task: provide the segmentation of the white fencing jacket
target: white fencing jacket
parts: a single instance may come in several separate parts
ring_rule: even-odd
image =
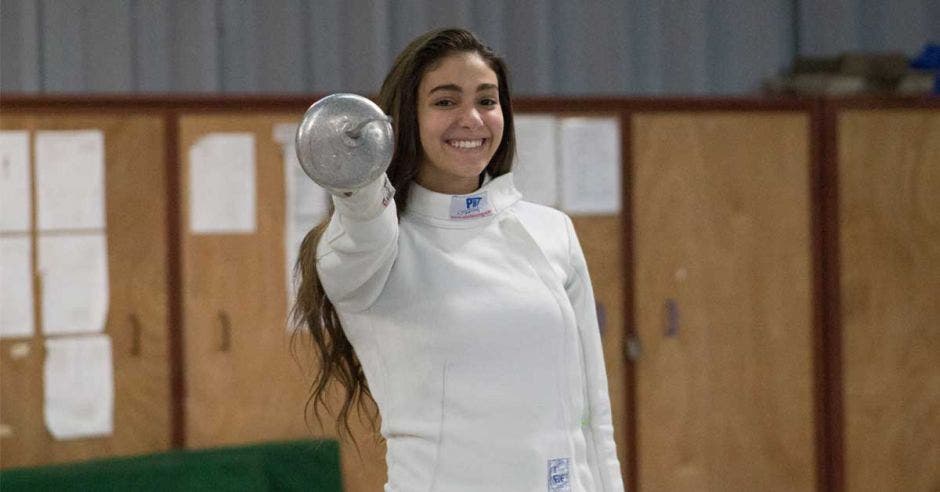
[[[508,174],[492,179],[473,194],[457,196],[436,193],[413,183],[406,212],[398,222],[392,187],[385,176],[350,196],[334,196],[335,212],[317,248],[317,265],[320,279],[359,358],[382,417],[381,433],[387,439],[388,492],[461,491],[564,492],[623,491],[623,485],[614,440],[606,373],[592,289],[584,257],[570,219],[560,211],[523,201]]]

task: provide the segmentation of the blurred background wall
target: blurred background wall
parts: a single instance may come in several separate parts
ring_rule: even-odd
[[[509,60],[517,95],[578,95],[587,94],[660,95],[675,94],[713,95],[755,92],[763,79],[787,69],[797,55],[833,55],[847,51],[897,52],[913,57],[924,43],[940,39],[940,0],[596,0],[491,0],[485,1],[391,0],[1,0],[0,91],[26,93],[322,93],[340,90],[374,94],[394,57],[413,37],[433,27],[462,26],[473,30]]]

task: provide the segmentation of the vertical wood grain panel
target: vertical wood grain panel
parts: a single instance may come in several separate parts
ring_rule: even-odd
[[[324,430],[312,416],[305,422],[305,409],[314,365],[309,338],[300,335],[293,342],[286,323],[287,309],[284,239],[285,201],[283,152],[272,136],[274,125],[298,122],[302,114],[229,114],[187,115],[180,117],[180,139],[182,215],[181,250],[182,266],[186,424],[186,447],[196,448],[318,436],[336,438],[332,417],[324,415]],[[255,134],[257,229],[254,234],[192,234],[189,229],[189,148],[204,136],[214,132],[249,132]],[[341,443],[341,460],[346,491],[379,491],[385,481],[384,448],[364,423],[353,418],[352,428],[360,449],[349,443]],[[227,351],[220,350],[221,328],[218,312],[226,312],[231,322],[231,348]]]
[[[0,436],[0,468],[30,466],[49,462],[48,450],[49,438],[43,423],[43,386],[42,382],[44,353],[43,342],[38,336],[31,339],[21,340],[8,339],[0,340],[0,370],[3,375],[0,379],[0,424],[5,426],[5,435]]]
[[[106,212],[110,303],[105,330],[111,339],[115,389],[114,412],[114,433],[107,437],[61,441],[54,440],[45,427],[43,416],[43,385],[44,337],[38,327],[34,337],[25,341],[31,348],[26,358],[14,357],[9,350],[19,341],[5,340],[0,344],[2,364],[2,422],[12,428],[12,436],[0,439],[0,464],[3,468],[66,462],[101,457],[162,451],[169,448],[170,428],[167,332],[166,258],[167,254],[164,131],[162,118],[141,115],[93,115],[46,114],[41,116],[4,116],[2,129],[55,130],[100,129],[104,132],[106,173]],[[140,355],[131,354],[136,323],[140,328]]]
[[[811,490],[815,483],[813,360],[812,256],[809,169],[809,117],[800,114],[732,113],[662,113],[633,117],[633,199],[635,242],[635,317],[644,352],[636,364],[637,390],[638,479],[641,490]]]
[[[932,491],[940,489],[940,380],[940,212],[940,112],[927,110],[845,111],[838,120],[840,267],[845,429],[845,481],[847,490],[889,490]]]
[[[184,116],[180,118],[181,196],[181,249],[182,271],[187,423],[187,447],[198,447],[285,438],[301,435],[304,429],[302,411],[302,386],[294,386],[290,377],[296,375],[288,363],[286,319],[283,237],[284,190],[280,148],[272,141],[272,118],[220,116]],[[193,234],[190,229],[189,185],[189,151],[206,133],[236,132],[254,132],[256,139],[256,232],[249,234]],[[223,335],[219,312],[224,312],[231,320],[231,350],[226,352],[219,349]]]

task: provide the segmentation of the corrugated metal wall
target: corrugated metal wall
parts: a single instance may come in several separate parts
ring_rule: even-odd
[[[473,1],[437,0],[0,0],[0,91],[47,93],[283,93],[349,91],[374,94],[396,53],[413,37],[433,27],[457,25],[472,29],[508,59],[517,95],[633,94],[729,94],[755,91],[763,78],[787,68],[796,53],[820,55],[852,50],[901,51],[913,56],[926,41],[940,39],[940,0],[595,0],[505,0]]]

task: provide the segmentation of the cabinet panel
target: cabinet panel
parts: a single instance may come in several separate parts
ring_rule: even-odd
[[[330,416],[323,416],[327,429],[320,429],[315,419],[305,420],[305,407],[309,394],[312,366],[310,340],[302,334],[293,339],[285,324],[288,310],[285,241],[285,182],[283,148],[272,136],[278,124],[299,122],[300,114],[216,113],[183,115],[179,120],[181,176],[181,242],[183,301],[186,446],[192,448],[319,436],[336,437]],[[189,179],[189,151],[204,136],[217,132],[246,132],[254,135],[255,155],[256,231],[243,234],[194,234],[190,229]],[[341,452],[345,488],[352,491],[380,490],[385,480],[384,449],[364,426],[353,424],[359,448],[343,442]]]
[[[642,354],[636,365],[638,480],[641,491],[717,490],[811,490],[815,485],[812,265],[810,182],[809,115],[779,112],[715,113],[656,113],[635,115],[632,124],[632,196],[634,216],[635,283],[634,290],[636,330],[642,344]]]
[[[927,110],[862,110],[842,113],[838,119],[839,229],[844,415],[845,480],[847,490],[898,490],[923,491],[940,489],[940,371],[940,180],[940,112]]]
[[[45,113],[41,115],[3,115],[3,130],[103,130],[105,146],[105,195],[110,300],[105,331],[111,337],[115,387],[114,434],[108,437],[60,441],[54,440],[47,430],[43,418],[43,385],[44,337],[39,329],[31,339],[5,340],[0,344],[2,371],[0,418],[8,430],[0,440],[0,463],[4,468],[64,462],[107,456],[136,454],[166,450],[170,444],[170,402],[168,352],[167,243],[167,184],[165,162],[165,125],[162,117],[147,115],[93,115]],[[39,285],[34,281],[36,324],[41,323]],[[35,252],[36,232],[31,235]],[[32,268],[36,273],[35,253]]]

